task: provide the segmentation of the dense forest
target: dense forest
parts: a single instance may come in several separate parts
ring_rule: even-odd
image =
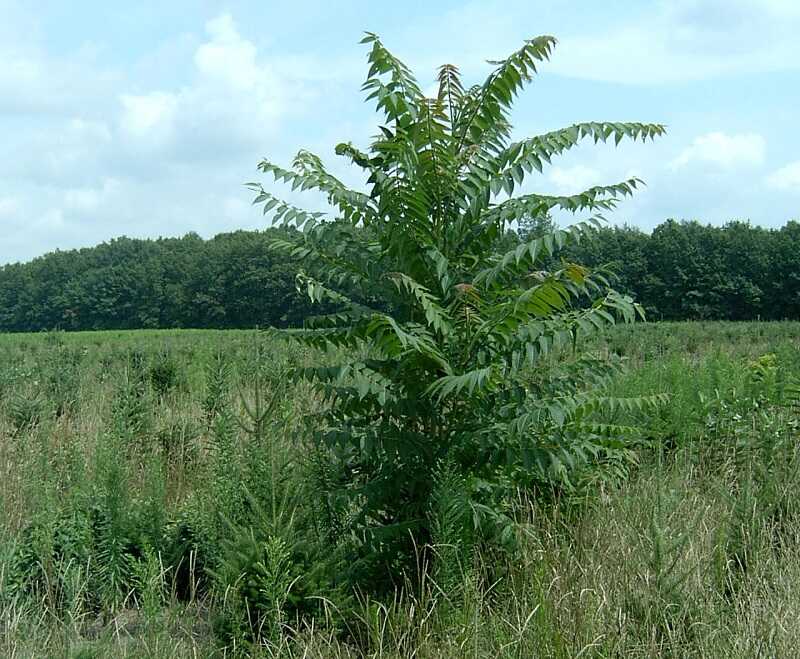
[[[295,289],[296,267],[283,256],[270,251],[267,244],[283,230],[271,229],[257,232],[239,231],[204,240],[196,234],[153,240],[119,238],[92,248],[51,253],[24,264],[12,264],[0,267],[0,331],[35,331],[59,328],[67,330],[152,328],[237,328],[298,325],[311,312],[307,299]],[[800,223],[793,220],[780,229],[768,229],[737,221],[719,227],[667,220],[649,234],[632,227],[607,227],[565,252],[565,257],[592,266],[612,263],[618,275],[617,289],[633,295],[646,309],[651,320],[718,319],[800,319]],[[542,229],[535,223],[528,231]]]
[[[718,227],[698,223],[669,220],[657,226],[650,235],[631,227],[602,228],[595,236],[570,249],[570,254],[577,262],[592,266],[614,262],[619,278],[616,288],[630,294],[646,308],[649,320],[776,320],[800,318],[800,223],[792,220],[780,229],[768,229],[737,221]]]
[[[310,311],[306,299],[295,290],[295,268],[284,258],[269,251],[268,245],[276,230],[261,232],[236,231],[205,240],[193,233],[180,238],[162,238],[155,240],[119,238],[92,248],[51,253],[27,263],[8,265],[0,269],[0,331],[34,331],[57,328],[69,330],[156,328],[237,328],[272,325],[287,326],[300,323]]]

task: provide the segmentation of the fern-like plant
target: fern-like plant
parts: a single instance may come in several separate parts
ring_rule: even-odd
[[[635,178],[565,197],[532,192],[515,195],[529,176],[540,172],[556,157],[584,141],[646,140],[665,133],[662,124],[587,122],[522,140],[512,140],[509,113],[512,102],[550,56],[556,40],[549,36],[535,37],[495,66],[482,85],[465,86],[455,65],[441,66],[436,96],[427,98],[409,68],[391,54],[375,34],[367,34],[369,72],[363,88],[383,118],[368,149],[340,143],[335,151],[361,170],[368,184],[365,191],[351,189],[328,171],[318,156],[300,150],[289,169],[263,159],[258,169],[295,189],[325,193],[333,213],[308,212],[283,201],[258,183],[248,184],[273,221],[297,229],[272,244],[305,264],[298,280],[314,302],[336,305],[336,312],[309,319],[304,328],[283,333],[316,348],[334,348],[340,364],[298,369],[299,375],[316,383],[327,402],[316,423],[316,436],[339,476],[327,494],[349,522],[342,535],[361,542],[360,560],[352,561],[355,579],[366,575],[357,568],[398,567],[398,557],[412,556],[412,542],[429,542],[435,467],[445,459],[459,468],[473,503],[469,523],[483,536],[509,543],[514,537],[502,504],[514,487],[542,482],[569,483],[573,469],[625,449],[630,427],[598,422],[597,412],[607,408],[627,413],[657,401],[603,397],[597,390],[615,370],[607,361],[579,353],[580,339],[620,321],[631,323],[642,310],[634,301],[613,291],[603,273],[553,258],[560,248],[594,230],[622,196],[631,195],[641,182]],[[559,209],[588,215],[574,225],[505,248],[509,229],[523,218],[540,217]],[[555,355],[567,356],[553,371]],[[546,272],[542,264],[559,263]]]

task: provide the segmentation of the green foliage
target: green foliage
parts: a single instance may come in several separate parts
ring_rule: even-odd
[[[219,235],[206,241],[193,234],[182,237],[151,240],[120,238],[93,248],[52,253],[28,263],[0,266],[0,331],[75,330],[172,327],[215,328],[297,327],[318,311],[294,285],[299,265],[288,256],[269,251],[267,245],[276,239],[291,241],[294,229],[274,228],[263,231],[242,231]],[[667,219],[648,233],[632,226],[604,227],[561,252],[568,259],[593,267],[614,263],[619,277],[614,283],[617,290],[636,299],[647,311],[650,319],[695,319],[774,320],[800,318],[800,281],[797,276],[795,255],[800,249],[800,223],[793,219],[780,228],[766,228],[734,220],[720,227]],[[501,239],[510,246],[552,232],[554,214],[545,211],[559,196],[545,202],[508,206],[504,211],[511,218],[525,212]],[[291,218],[288,208],[280,219]]]
[[[132,445],[136,442],[142,442],[149,431],[151,423],[149,390],[145,375],[137,366],[124,370],[117,386],[117,390],[112,405],[112,413],[114,425],[113,432],[119,437],[125,440],[123,444]]]
[[[198,441],[201,431],[201,424],[192,418],[178,417],[169,418],[159,427],[156,434],[165,458],[169,461],[177,464],[188,465],[195,461],[198,456]]]
[[[214,503],[214,507],[222,519],[235,519],[241,508],[244,495],[242,488],[242,472],[235,444],[236,437],[234,420],[231,411],[227,409],[217,415],[212,430],[210,449],[213,453],[212,470],[208,495]]]
[[[503,488],[487,489],[486,480],[465,473],[452,455],[434,465],[425,515],[431,536],[413,549],[413,560],[430,569],[397,577],[398,588],[380,599],[352,587],[353,574],[379,570],[366,559],[361,538],[351,533],[359,512],[328,446],[311,441],[302,419],[322,408],[319,393],[305,382],[286,379],[285,366],[336,362],[344,356],[300,351],[258,333],[193,331],[0,335],[0,434],[0,656],[194,657],[236,655],[348,657],[361,656],[794,656],[800,597],[797,431],[800,326],[796,323],[649,323],[616,327],[579,342],[592,355],[624,353],[629,369],[610,378],[606,398],[631,399],[650,391],[670,391],[670,404],[658,408],[652,444],[638,432],[626,442],[625,472],[617,477],[613,460],[602,456],[572,471],[573,488],[546,489],[536,471],[524,472],[537,485],[509,500]],[[144,441],[130,441],[116,431],[115,405],[126,374],[129,382],[143,382],[150,430]],[[207,377],[222,350],[228,367],[223,405],[213,417],[228,416],[227,440],[203,422]],[[531,395],[544,396],[577,368],[570,362],[591,359],[570,349],[545,361],[529,374]],[[79,355],[74,409],[56,419],[56,391],[43,384],[64,354]],[[148,372],[167,344],[185,383],[160,400],[154,394]],[[33,393],[40,397],[40,421],[16,432],[9,403]],[[598,424],[632,427],[636,423],[628,409],[604,405],[594,412]],[[517,549],[511,554],[495,547],[504,528],[511,528]]]
[[[146,548],[141,559],[136,562],[133,570],[134,574],[133,579],[137,592],[140,593],[140,607],[147,623],[152,627],[157,624],[162,611],[165,598],[165,588],[163,567],[159,558],[152,549]]]
[[[650,235],[630,226],[604,228],[588,240],[567,250],[571,257],[590,265],[614,263],[619,274],[618,288],[636,298],[646,309],[651,319],[685,319],[776,320],[800,317],[800,284],[797,276],[795,255],[800,247],[800,224],[792,220],[780,229],[769,229],[734,220],[722,226],[703,225],[698,222],[680,222],[668,220],[657,226]]]
[[[218,235],[210,240],[203,240],[195,233],[179,238],[149,240],[121,237],[92,248],[51,253],[27,263],[0,266],[0,331],[89,330],[139,328],[207,327],[225,328],[298,325],[310,311],[310,306],[294,288],[295,269],[283,258],[266,250],[267,243],[284,231],[270,230],[265,232],[240,231]]]
[[[341,143],[335,151],[359,168],[369,185],[366,192],[351,189],[327,170],[318,156],[300,150],[289,169],[263,159],[258,169],[294,189],[315,190],[327,196],[331,214],[309,213],[280,200],[257,183],[248,184],[276,223],[299,230],[273,241],[272,247],[302,263],[298,279],[313,302],[335,305],[335,311],[307,319],[305,328],[284,334],[313,347],[332,350],[341,361],[298,370],[298,374],[317,385],[326,406],[315,422],[317,439],[334,474],[325,496],[336,503],[341,542],[359,538],[351,566],[353,582],[391,577],[412,555],[412,539],[431,541],[434,475],[443,460],[457,466],[471,507],[467,532],[506,546],[514,545],[514,531],[503,502],[520,486],[573,487],[575,474],[587,464],[625,460],[631,428],[597,421],[600,412],[634,414],[662,401],[660,397],[613,398],[598,392],[615,372],[603,360],[579,353],[578,347],[593,334],[620,322],[631,323],[642,310],[631,299],[612,290],[604,274],[568,261],[555,262],[559,249],[580,241],[602,223],[598,212],[609,210],[638,187],[639,179],[594,188],[570,197],[515,193],[527,178],[582,141],[646,140],[665,133],[658,124],[591,122],[512,142],[509,112],[514,99],[550,54],[556,40],[547,36],[532,39],[495,66],[483,84],[466,88],[455,66],[441,67],[437,96],[426,99],[411,71],[385,48],[377,35],[367,34],[369,73],[362,87],[381,115],[380,131],[366,151]],[[546,216],[552,209],[592,214],[566,230],[556,229],[507,248],[504,244],[509,226],[525,218]]]
[[[686,582],[692,575],[695,567],[687,563],[686,550],[690,536],[683,528],[670,528],[665,507],[665,494],[663,485],[659,483],[652,512],[647,527],[646,568],[639,591],[629,597],[628,606],[635,620],[646,629],[655,632],[659,645],[683,643],[692,632],[691,619],[693,605]]]
[[[84,355],[82,352],[71,350],[58,340],[58,333],[52,333],[48,335],[48,341],[55,349],[55,359],[40,370],[39,377],[42,391],[54,405],[54,413],[56,417],[67,415],[74,411],[79,394],[78,387],[80,365]]]
[[[437,471],[431,498],[431,543],[434,553],[434,566],[432,577],[437,586],[450,597],[458,599],[459,592],[465,582],[465,575],[470,572],[476,548],[474,535],[471,531],[473,511],[472,503],[466,480],[459,472],[458,467],[451,462],[443,462]]]
[[[535,238],[540,238],[546,235],[551,234],[556,230],[557,226],[549,213],[544,215],[522,217],[519,221],[517,233],[521,241],[527,242]]]
[[[800,482],[798,478],[798,459],[795,439],[784,428],[785,420],[776,406],[777,388],[785,366],[774,353],[767,353],[750,362],[747,367],[747,379],[751,408],[744,416],[736,414],[732,428],[735,439],[735,458],[740,476],[728,496],[730,503],[730,513],[722,534],[716,568],[717,580],[726,598],[733,599],[748,582],[771,553],[782,551],[791,541],[794,524],[800,510],[796,503],[795,493]],[[791,383],[787,388],[790,415],[792,403]],[[789,428],[798,424],[789,420]]]
[[[98,448],[95,469],[97,483],[82,483],[64,502],[50,501],[50,510],[40,512],[26,525],[16,543],[9,564],[7,579],[8,595],[41,598],[50,613],[56,616],[88,610],[117,611],[129,598],[142,596],[154,606],[152,586],[141,581],[142,568],[152,576],[155,553],[162,550],[163,524],[163,499],[158,497],[159,471],[151,472],[140,498],[132,497],[128,490],[126,470],[118,455],[119,445],[112,439],[106,439],[107,443]]]
[[[181,380],[181,376],[177,362],[169,350],[163,350],[157,357],[156,361],[149,367],[148,375],[152,387],[157,396],[161,398],[165,396],[179,385]]]
[[[232,525],[228,530],[227,538],[223,542],[223,553],[219,568],[212,573],[225,596],[223,610],[217,621],[217,632],[229,641],[264,643],[279,640],[286,618],[286,608],[293,587],[300,578],[298,567],[293,564],[291,551],[286,542],[279,536],[272,535],[264,526],[237,527]]]
[[[786,387],[785,396],[786,396],[786,400],[791,409],[795,412],[798,417],[800,417],[800,379],[795,378],[791,380]]]
[[[229,361],[224,352],[220,351],[215,353],[212,360],[205,365],[206,394],[203,400],[203,410],[207,421],[211,423],[217,414],[225,407],[228,391],[231,367]]]
[[[42,419],[44,414],[44,405],[42,397],[37,394],[32,395],[24,394],[17,394],[9,399],[7,406],[7,415],[11,423],[16,434],[20,434],[28,431],[37,426]]]

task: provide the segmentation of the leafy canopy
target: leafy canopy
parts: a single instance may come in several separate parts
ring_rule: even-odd
[[[336,304],[336,312],[310,318],[303,329],[286,331],[295,339],[321,348],[339,348],[340,364],[303,369],[299,374],[317,384],[326,402],[316,433],[328,464],[326,492],[333,536],[352,543],[364,561],[392,561],[408,543],[409,532],[430,540],[431,490],[442,460],[462,473],[473,531],[510,540],[503,504],[512,487],[545,482],[571,483],[588,464],[624,464],[630,427],[598,422],[598,410],[633,411],[655,400],[607,398],[599,389],[614,371],[612,363],[577,351],[581,339],[619,321],[632,322],[641,309],[631,299],[614,292],[604,274],[567,261],[543,271],[562,246],[578,241],[601,224],[602,216],[642,183],[635,178],[568,196],[518,192],[524,181],[582,141],[644,140],[664,134],[662,124],[589,122],[512,142],[509,110],[517,94],[531,81],[556,44],[550,35],[531,39],[505,59],[491,63],[495,68],[481,85],[465,86],[455,65],[439,68],[437,96],[427,99],[409,68],[390,53],[375,34],[366,34],[369,70],[362,88],[383,119],[367,150],[340,143],[335,152],[364,172],[366,191],[351,189],[329,172],[317,155],[301,150],[288,169],[263,159],[258,169],[294,189],[324,192],[334,213],[307,212],[283,201],[257,183],[248,184],[274,221],[300,230],[272,244],[304,264],[299,279],[313,301]],[[557,209],[586,215],[573,225],[500,249],[508,230],[523,219],[542,218]]]

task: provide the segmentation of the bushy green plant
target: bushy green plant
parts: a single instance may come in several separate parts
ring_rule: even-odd
[[[8,399],[6,414],[10,421],[15,434],[19,435],[31,430],[39,424],[43,418],[45,413],[45,401],[42,395],[38,391],[32,394],[28,393],[16,393]]]
[[[12,549],[5,569],[3,589],[3,597],[25,596],[44,603],[51,613],[59,613],[64,606],[71,606],[68,578],[72,573],[88,570],[92,547],[92,537],[91,520],[85,509],[71,505],[61,510],[43,511],[28,523],[11,545]]]
[[[449,598],[457,598],[468,579],[466,577],[471,570],[475,547],[475,538],[470,521],[473,511],[465,479],[456,465],[446,461],[440,465],[435,476],[435,483],[431,499],[431,543],[434,551],[432,577],[437,586]]]
[[[231,411],[226,409],[217,415],[212,431],[210,448],[213,457],[210,465],[211,469],[208,494],[209,506],[220,516],[228,520],[235,521],[240,517],[244,500],[242,470],[236,449],[236,441],[237,437],[235,423]]]
[[[191,463],[197,456],[197,449],[196,440],[201,430],[200,426],[191,418],[170,417],[166,420],[156,433],[164,455],[171,464],[184,465]]]
[[[409,68],[387,50],[376,35],[367,34],[369,70],[363,89],[383,116],[378,134],[365,152],[350,144],[338,144],[336,152],[358,167],[369,185],[365,192],[350,189],[328,171],[317,156],[301,150],[288,170],[265,159],[258,168],[294,188],[325,193],[334,213],[306,212],[279,199],[259,184],[250,184],[273,220],[302,229],[272,244],[300,261],[304,268],[298,278],[314,302],[336,305],[337,311],[307,320],[305,328],[287,334],[311,346],[343,348],[337,365],[299,369],[300,375],[316,383],[327,405],[317,421],[316,436],[337,476],[329,497],[349,521],[341,537],[359,538],[360,548],[351,565],[355,581],[396,574],[412,554],[413,539],[424,544],[431,539],[431,498],[437,465],[445,458],[457,466],[473,505],[472,530],[510,545],[514,534],[502,503],[517,486],[540,483],[570,486],[575,468],[619,453],[629,432],[620,424],[601,424],[596,414],[603,410],[636,410],[655,400],[602,397],[598,390],[614,370],[608,361],[580,353],[583,339],[619,321],[632,322],[641,309],[629,298],[613,291],[603,273],[554,258],[561,247],[580,239],[603,221],[599,213],[614,208],[619,198],[632,194],[641,181],[635,178],[568,196],[530,193],[514,196],[527,178],[585,139],[602,142],[653,138],[665,132],[660,124],[588,122],[522,140],[512,140],[508,113],[514,99],[549,56],[556,40],[548,36],[531,39],[496,66],[483,84],[466,88],[455,66],[441,66],[436,97],[427,99]],[[524,218],[543,216],[552,211],[589,212],[587,220],[505,248],[507,229]],[[561,368],[552,372],[553,359],[565,358]]]
[[[138,596],[138,603],[146,623],[151,629],[156,630],[162,613],[165,596],[165,571],[159,556],[147,546],[142,557],[134,563],[133,572],[133,580]]]
[[[226,405],[230,383],[231,367],[229,359],[222,350],[215,352],[210,360],[205,363],[204,368],[206,384],[206,392],[202,402],[203,409],[207,422],[211,424],[215,416]]]
[[[140,443],[150,430],[152,418],[152,403],[150,399],[145,373],[137,368],[125,369],[116,385],[115,395],[112,404],[112,424],[111,433],[124,440],[124,443],[130,446]]]
[[[298,568],[293,564],[291,550],[284,539],[271,533],[262,525],[242,527],[230,524],[226,539],[222,541],[224,549],[219,567],[213,572],[224,598],[222,615],[217,619],[217,631],[222,637],[246,643],[277,640],[282,632],[281,625],[286,622],[286,606],[295,583],[300,577]]]
[[[686,582],[692,575],[694,568],[691,564],[687,565],[686,550],[690,536],[686,529],[670,527],[665,509],[666,497],[663,484],[659,481],[653,509],[648,523],[645,571],[637,592],[629,594],[627,607],[635,622],[643,626],[647,633],[653,633],[659,646],[668,643],[673,646],[687,640],[692,634],[692,603]]]
[[[53,406],[56,417],[60,417],[73,411],[76,405],[79,392],[80,366],[82,361],[83,353],[66,347],[61,343],[57,343],[52,356],[47,362],[39,365],[39,376],[43,391]]]
[[[171,352],[165,349],[160,352],[155,360],[150,366],[148,370],[149,379],[152,387],[158,397],[162,398],[181,384],[181,374],[178,362]]]
[[[218,538],[216,525],[198,499],[190,499],[178,510],[173,513],[165,531],[165,545],[162,557],[170,571],[167,577],[171,591],[179,601],[193,601],[197,596],[207,592],[210,580],[209,570],[213,568],[219,553],[214,545]]]
[[[0,656],[235,657],[231,632],[241,655],[334,657],[587,656],[795,656],[800,592],[798,427],[799,323],[653,323],[622,326],[578,343],[598,355],[623,345],[630,368],[609,386],[609,397],[635,396],[650,391],[671,391],[670,403],[659,410],[668,442],[653,442],[634,452],[639,461],[621,486],[612,486],[616,463],[605,456],[568,469],[575,484],[568,499],[546,500],[535,472],[536,487],[514,497],[477,498],[472,487],[484,487],[453,458],[435,464],[425,515],[430,537],[417,536],[411,554],[428,571],[397,576],[397,590],[375,597],[372,580],[353,585],[353,574],[368,574],[363,541],[357,532],[362,512],[348,479],[322,442],[312,442],[297,419],[325,405],[311,385],[280,380],[284,364],[348,356],[287,349],[259,333],[262,356],[253,351],[254,333],[225,332],[67,333],[55,344],[44,335],[0,335],[0,376],[6,383],[0,423],[0,557]],[[125,368],[132,381],[144,381],[154,441],[130,445],[115,432],[114,407]],[[267,544],[278,537],[288,552],[293,583],[282,606],[281,636],[275,634],[273,599],[252,589],[255,630],[232,590],[251,576],[280,602],[281,581],[262,571]],[[220,349],[232,365],[225,403],[229,435],[222,443],[203,422],[204,367]],[[74,411],[58,421],[43,376],[64,352],[82,353]],[[146,372],[168,342],[189,390],[157,404]],[[513,554],[493,547],[482,504],[515,520],[518,545]],[[530,375],[531,396],[570,374],[571,355],[540,361]],[[15,396],[28,398],[38,391],[42,404],[40,421],[17,432],[7,411]],[[632,424],[627,411],[606,409],[601,419],[619,425]],[[251,545],[253,560],[238,560],[230,550]],[[194,447],[189,464],[180,464],[180,446]],[[131,365],[129,352],[138,345],[142,368]],[[640,434],[629,433],[623,447],[633,450]],[[271,415],[264,415],[277,388],[281,393]],[[683,347],[693,337],[697,353],[688,357]],[[110,588],[109,574],[119,575],[119,591]],[[582,505],[559,505],[583,493]],[[758,382],[759,363],[768,368],[768,377]],[[236,518],[233,526],[220,522],[220,513]],[[225,635],[224,650],[210,625]],[[224,568],[226,581],[213,578]]]

